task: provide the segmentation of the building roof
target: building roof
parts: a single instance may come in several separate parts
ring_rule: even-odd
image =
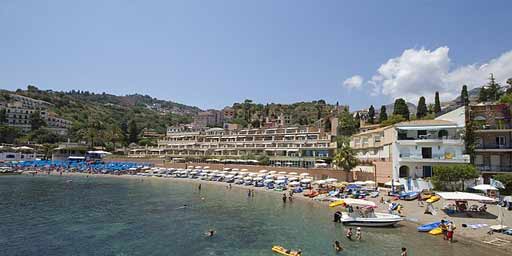
[[[444,120],[414,120],[412,121],[406,121],[395,124],[395,127],[412,126],[440,126],[451,125],[455,125],[455,123],[450,121]]]
[[[386,127],[382,127],[375,129],[374,129],[367,131],[356,134],[352,135],[354,136],[357,136],[370,134],[374,133],[381,132],[392,127],[393,126],[384,126]]]

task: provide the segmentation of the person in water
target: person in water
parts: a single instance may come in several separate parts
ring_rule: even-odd
[[[353,233],[352,228],[349,228],[346,233],[346,237],[350,240],[352,240],[352,237]]]
[[[286,194],[283,194],[282,201],[283,199],[283,203],[286,203],[287,198]]]
[[[356,238],[357,240],[361,240],[362,238],[361,228],[359,227],[357,227],[356,232]]]
[[[336,252],[340,252],[343,251],[343,247],[341,245],[339,241],[335,241],[334,243],[334,247]]]
[[[407,256],[407,249],[404,247],[401,248],[401,252],[400,256]]]
[[[340,211],[336,211],[334,215],[334,222],[341,222],[342,213]]]
[[[198,185],[198,190],[201,191],[201,184]]]
[[[208,237],[213,237],[215,233],[215,230],[211,229],[206,233],[207,238]]]
[[[248,197],[251,197],[251,190],[249,188],[248,193]]]

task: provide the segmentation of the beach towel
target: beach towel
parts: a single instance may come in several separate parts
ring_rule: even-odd
[[[486,227],[489,225],[487,224],[469,224],[471,225],[466,225],[469,227],[473,229],[477,229],[479,228]]]

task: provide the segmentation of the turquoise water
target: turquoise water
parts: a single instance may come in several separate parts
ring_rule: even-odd
[[[334,255],[332,244],[334,240],[340,240],[346,249],[341,255],[399,255],[401,246],[407,247],[410,255],[494,255],[479,247],[460,243],[450,245],[441,239],[415,232],[413,228],[404,226],[396,228],[363,228],[363,241],[349,241],[344,238],[344,226],[331,222],[331,212],[327,207],[311,202],[294,202],[283,205],[279,194],[258,192],[254,198],[247,198],[246,189],[233,188],[231,191],[217,185],[203,184],[201,193],[197,192],[197,185],[162,178],[128,179],[105,177],[5,176],[0,178],[0,255],[243,255],[273,255],[270,249],[272,245],[277,244],[293,248],[301,248],[304,255]],[[206,238],[204,234],[211,227],[218,232],[213,238]],[[185,204],[190,206],[185,209],[178,209]],[[74,182],[65,182],[71,178]]]

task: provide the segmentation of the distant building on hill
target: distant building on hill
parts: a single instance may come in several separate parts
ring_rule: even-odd
[[[66,135],[73,122],[60,118],[54,113],[50,112],[48,108],[54,104],[43,101],[34,99],[20,95],[14,94],[10,94],[10,101],[0,103],[0,109],[4,109],[6,114],[6,125],[18,128],[23,132],[27,133],[31,131],[31,115],[34,113],[39,113],[40,117],[46,124],[45,128],[59,135]]]

